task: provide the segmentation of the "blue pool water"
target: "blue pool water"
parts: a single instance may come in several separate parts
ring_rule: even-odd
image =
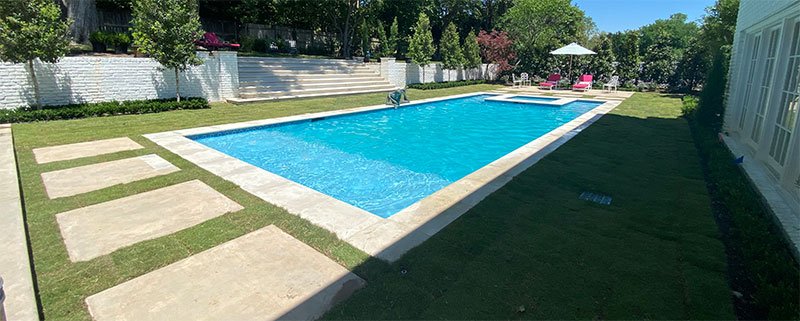
[[[512,99],[525,101],[540,102],[552,102],[557,100],[561,98],[536,97],[524,96],[513,96],[508,98]]]
[[[596,107],[601,103],[576,101],[559,107],[489,101],[483,101],[489,95],[480,95],[397,108],[332,117],[320,120],[306,121],[195,136],[190,138],[207,146],[385,218],[391,215],[586,112]]]

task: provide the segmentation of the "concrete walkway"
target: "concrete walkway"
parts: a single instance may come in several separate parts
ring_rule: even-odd
[[[197,179],[147,192],[58,214],[56,216],[71,261],[86,261],[102,255],[108,254],[120,248],[173,233],[198,224],[226,213],[238,211],[244,208]]]
[[[97,190],[119,184],[123,184],[171,173],[180,170],[162,158],[154,154],[142,156],[59,170],[40,174],[48,196],[52,199],[76,195]]]
[[[86,302],[93,318],[98,321],[115,320],[278,320],[314,320],[338,302],[342,301],[365,284],[363,280],[310,247],[271,225],[88,297]]]
[[[128,137],[117,138],[72,144],[55,146],[32,149],[37,163],[45,163],[82,158],[101,155],[123,151],[139,149],[144,148],[129,138]]]
[[[16,161],[13,146],[12,132],[10,125],[2,124],[0,128],[0,252],[2,256],[0,260],[0,277],[4,278],[5,302],[5,311],[7,320],[22,321],[29,321],[38,320],[38,310],[34,293],[31,268],[28,253],[28,247],[25,232],[18,180]]]

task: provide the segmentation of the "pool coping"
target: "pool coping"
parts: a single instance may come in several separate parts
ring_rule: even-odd
[[[393,106],[378,105],[210,126],[147,134],[143,136],[200,167],[235,184],[250,193],[312,223],[336,234],[339,238],[370,255],[391,262],[395,261],[408,251],[428,239],[513,178],[568,141],[605,114],[614,109],[622,101],[608,101],[592,99],[579,100],[603,103],[563,125],[501,157],[387,218],[383,218],[330,196],[201,144],[187,137],[204,134],[256,127],[393,108]],[[407,106],[479,95],[497,95],[488,91],[419,100],[403,105]]]
[[[493,97],[488,98],[485,100],[493,101],[506,102],[528,104],[550,105],[559,107],[575,101],[581,100],[588,101],[594,101],[590,99],[584,99],[568,97],[557,97],[537,95],[525,94],[503,94]],[[541,98],[545,98],[552,99],[552,101],[535,101],[520,99],[515,99],[511,97],[520,97]]]

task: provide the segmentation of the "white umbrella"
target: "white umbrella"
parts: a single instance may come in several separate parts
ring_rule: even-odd
[[[579,55],[592,55],[597,54],[592,51],[573,42],[573,43],[563,47],[550,52],[551,54],[556,55],[570,55],[570,61],[568,78],[571,81],[572,56]]]

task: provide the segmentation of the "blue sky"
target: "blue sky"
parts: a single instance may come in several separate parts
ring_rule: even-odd
[[[687,14],[689,22],[699,19],[705,14],[705,8],[714,4],[715,0],[572,0],[576,5],[586,12],[596,23],[600,31],[613,32],[637,28],[644,25],[649,24],[658,19],[668,18],[671,14],[680,12]]]

